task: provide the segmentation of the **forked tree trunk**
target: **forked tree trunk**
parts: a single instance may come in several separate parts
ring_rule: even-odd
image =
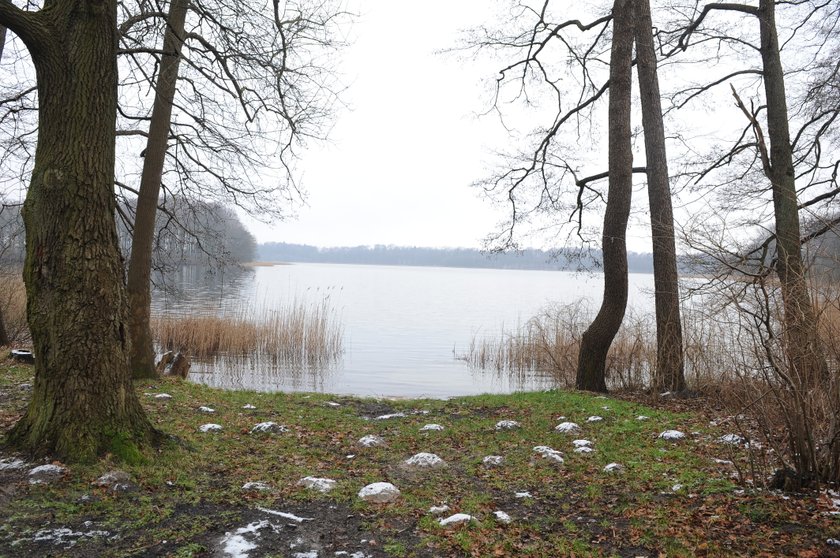
[[[652,31],[652,21],[649,0],[635,0],[635,37],[640,95],[645,143],[649,202],[652,234],[657,335],[657,360],[652,380],[654,390],[685,391],[683,347],[674,225],[660,93],[658,78],[657,63]]]
[[[609,182],[602,243],[604,274],[604,294],[602,304],[596,318],[582,336],[576,380],[577,389],[603,392],[607,391],[605,373],[607,353],[624,317],[628,295],[628,271],[626,247],[626,230],[631,205],[632,185],[631,117],[630,113],[632,78],[632,56],[634,17],[633,0],[616,0],[613,9],[613,34],[610,63],[608,172]]]
[[[53,0],[47,9],[20,18],[1,21],[13,8],[0,8],[0,21],[9,25],[26,43],[36,66],[39,103],[39,133],[33,174],[23,210],[26,233],[26,255],[24,273],[27,295],[27,314],[36,358],[33,394],[28,409],[9,434],[10,443],[33,454],[46,454],[69,461],[89,461],[107,451],[126,459],[138,458],[138,448],[151,440],[155,433],[139,402],[129,374],[125,289],[115,221],[114,175],[117,86],[116,0]]]
[[[800,243],[800,227],[792,150],[789,129],[784,76],[780,55],[775,17],[775,1],[761,0],[758,14],[761,32],[761,49],[767,110],[767,121],[769,141],[770,179],[772,186],[776,232],[777,260],[776,266],[782,293],[784,310],[784,340],[789,368],[799,386],[805,391],[827,378],[827,365],[819,341],[815,314],[807,283]]]
[[[160,69],[156,86],[156,95],[148,135],[147,145],[139,191],[127,277],[127,289],[129,300],[129,333],[132,343],[130,359],[133,378],[151,378],[156,376],[153,341],[150,325],[150,307],[151,303],[150,278],[157,206],[166,154],[172,111],[182,50],[185,20],[189,4],[188,0],[172,0],[167,21],[167,28],[164,38]]]

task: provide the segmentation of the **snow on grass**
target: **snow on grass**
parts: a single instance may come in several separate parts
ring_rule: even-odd
[[[563,433],[570,433],[577,432],[581,430],[579,425],[573,422],[562,422],[555,427],[555,431]]]
[[[221,425],[213,423],[207,423],[199,427],[199,431],[204,433],[215,432],[220,432],[224,429]]]
[[[676,441],[681,440],[685,438],[685,434],[683,432],[676,430],[666,430],[659,434],[658,438],[665,440],[672,441]]]

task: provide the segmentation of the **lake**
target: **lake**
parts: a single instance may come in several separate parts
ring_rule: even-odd
[[[193,363],[189,379],[216,387],[268,391],[312,391],[363,396],[438,397],[544,389],[553,385],[549,375],[535,373],[524,379],[475,370],[455,356],[466,352],[474,338],[485,336],[497,339],[503,331],[511,331],[550,304],[587,299],[592,309],[597,310],[603,290],[601,274],[544,271],[325,264],[295,264],[253,268],[239,273],[207,275],[198,268],[185,268],[167,279],[178,289],[179,295],[155,294],[155,308],[182,312],[201,304],[213,304],[223,307],[251,301],[267,309],[294,302],[331,305],[344,328],[344,352],[338,360],[327,366],[284,371],[282,365],[254,358],[238,362]],[[640,311],[653,311],[653,275],[630,274],[630,306]]]

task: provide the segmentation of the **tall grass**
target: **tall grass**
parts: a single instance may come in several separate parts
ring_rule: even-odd
[[[243,357],[256,355],[292,365],[313,365],[326,364],[340,357],[343,351],[343,327],[331,306],[325,301],[318,303],[307,303],[294,301],[290,305],[278,308],[270,308],[264,305],[244,304],[227,310],[220,314],[214,309],[205,309],[184,314],[158,314],[153,317],[151,325],[154,339],[163,350],[181,351],[200,359],[208,359],[219,356],[232,357]]]
[[[20,272],[1,272],[0,277],[0,308],[7,334],[11,343],[17,345],[27,345],[31,343],[31,339],[26,318],[26,292]]]

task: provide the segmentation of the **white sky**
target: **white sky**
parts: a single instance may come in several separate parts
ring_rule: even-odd
[[[478,118],[475,114],[486,107],[488,88],[481,81],[493,75],[494,67],[460,63],[455,56],[436,54],[436,50],[454,46],[462,29],[482,23],[490,17],[488,0],[427,0],[423,3],[388,0],[356,0],[351,6],[359,15],[340,68],[349,87],[343,98],[351,108],[340,112],[327,145],[310,147],[301,160],[302,186],[307,192],[307,205],[298,209],[296,219],[270,225],[248,223],[259,242],[273,241],[332,246],[385,244],[425,246],[478,247],[502,216],[471,183],[487,174],[485,163],[492,159],[491,147],[499,148],[506,137],[494,117]]]

